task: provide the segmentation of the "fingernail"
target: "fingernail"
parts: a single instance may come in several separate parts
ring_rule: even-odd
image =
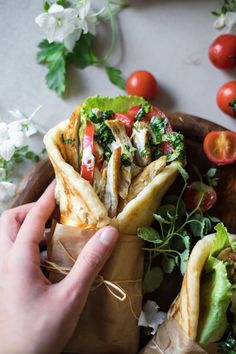
[[[118,232],[115,228],[111,227],[105,227],[102,231],[99,237],[101,243],[103,243],[105,245],[109,245],[109,246],[113,245],[116,241],[118,237]]]

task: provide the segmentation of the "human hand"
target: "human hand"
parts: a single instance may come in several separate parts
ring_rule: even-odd
[[[41,271],[40,262],[39,244],[42,238],[46,222],[55,208],[54,192],[55,184],[53,183],[36,203],[29,204],[5,211],[0,218],[0,333],[1,337],[0,346],[0,353],[13,354],[55,354],[61,351],[72,334],[78,321],[81,312],[84,306],[91,286],[96,276],[110,255],[118,237],[116,229],[109,227],[99,230],[88,242],[81,253],[70,272],[63,280],[56,284],[51,284]]]

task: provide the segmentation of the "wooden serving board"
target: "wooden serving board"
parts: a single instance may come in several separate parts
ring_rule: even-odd
[[[205,173],[209,168],[215,166],[209,162],[202,150],[202,143],[204,138],[207,133],[213,130],[224,130],[226,129],[214,123],[201,118],[183,113],[168,113],[168,117],[175,131],[183,133],[185,137],[188,166],[191,174],[191,164],[195,164],[201,172]],[[219,177],[219,183],[217,187],[218,200],[215,208],[210,212],[222,219],[230,231],[236,233],[236,163],[226,166],[222,166],[218,168],[217,177]],[[42,160],[36,164],[22,181],[19,187],[16,195],[9,206],[9,207],[13,207],[37,200],[55,176],[50,162],[46,156],[41,159]]]

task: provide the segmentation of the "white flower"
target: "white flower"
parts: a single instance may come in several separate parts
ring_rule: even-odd
[[[40,133],[45,134],[45,131],[35,123],[33,122],[33,118],[36,114],[41,108],[43,106],[40,106],[35,109],[35,111],[30,115],[29,119],[18,110],[8,112],[15,118],[19,119],[19,121],[15,121],[11,123],[10,122],[10,126],[12,127],[12,129],[22,130],[25,134],[28,138],[29,137],[37,133],[38,132],[42,132]]]
[[[39,26],[42,30],[46,37],[49,43],[55,42],[63,42],[67,36],[73,33],[76,28],[76,22],[78,15],[77,9],[70,8],[66,9],[62,6],[55,4],[53,4],[49,9],[47,13],[40,14],[35,20],[35,21]]]
[[[225,17],[226,17],[223,13],[222,15],[218,16],[216,20],[214,21],[213,26],[214,28],[219,30],[225,27]]]
[[[225,25],[227,29],[227,32],[234,33],[236,34],[236,12],[227,12],[226,15],[225,21]]]
[[[98,13],[94,13],[91,9],[91,5],[90,0],[81,0],[79,3],[78,7],[78,11],[79,17],[77,21],[77,24],[78,28],[82,29],[85,34],[89,32],[95,36],[96,34],[96,25],[97,21],[96,16],[104,10],[104,8]]]
[[[79,40],[80,37],[82,33],[82,30],[78,28],[79,29],[74,30],[74,32],[68,35],[64,40],[64,44],[67,49],[71,52],[73,51],[76,41]]]
[[[19,128],[19,126],[15,127],[14,127],[12,123],[8,124],[1,122],[0,125],[0,157],[7,161],[9,161],[12,157],[16,149],[16,148],[20,147],[24,145],[26,140],[25,134]]]
[[[225,31],[229,33],[236,33],[236,12],[228,12],[224,15],[220,15],[215,21],[213,25],[213,27],[219,30],[225,28]]]
[[[16,191],[16,185],[10,182],[3,181],[1,182],[0,183],[0,201],[3,202],[7,202],[10,198],[14,196]]]
[[[148,300],[145,304],[142,311],[141,312],[138,323],[139,326],[149,327],[153,329],[151,333],[153,336],[156,332],[158,327],[163,323],[166,318],[166,313],[158,311],[159,308],[156,302]]]

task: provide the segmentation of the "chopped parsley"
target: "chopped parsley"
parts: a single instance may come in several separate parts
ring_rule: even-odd
[[[139,109],[135,117],[135,121],[139,121],[149,112],[151,107],[150,104],[146,103],[145,104],[141,104]]]
[[[131,165],[131,161],[127,154],[123,153],[121,156],[121,164],[125,166],[129,166]]]
[[[185,161],[184,144],[184,136],[180,133],[176,132],[173,132],[163,135],[162,140],[163,141],[171,143],[173,149],[172,153],[167,156],[167,161],[170,162],[178,158],[179,160],[183,162]]]
[[[69,138],[65,138],[62,133],[61,138],[62,142],[65,144],[73,144],[75,141],[75,139]]]
[[[109,110],[101,112],[98,116],[95,112],[91,111],[89,114],[89,118],[93,123],[98,124],[102,124],[105,120],[113,118],[114,114],[114,112],[110,110]]]
[[[107,160],[109,160],[111,156],[112,153],[108,145],[112,143],[113,140],[115,140],[111,130],[105,123],[106,122],[103,122],[100,127],[99,127],[95,136],[95,140],[101,145],[104,150],[104,153]]]
[[[154,144],[160,144],[162,141],[162,137],[165,133],[165,130],[168,124],[168,120],[160,117],[154,117],[156,118],[152,118],[150,123],[150,127],[153,133],[155,140]]]

